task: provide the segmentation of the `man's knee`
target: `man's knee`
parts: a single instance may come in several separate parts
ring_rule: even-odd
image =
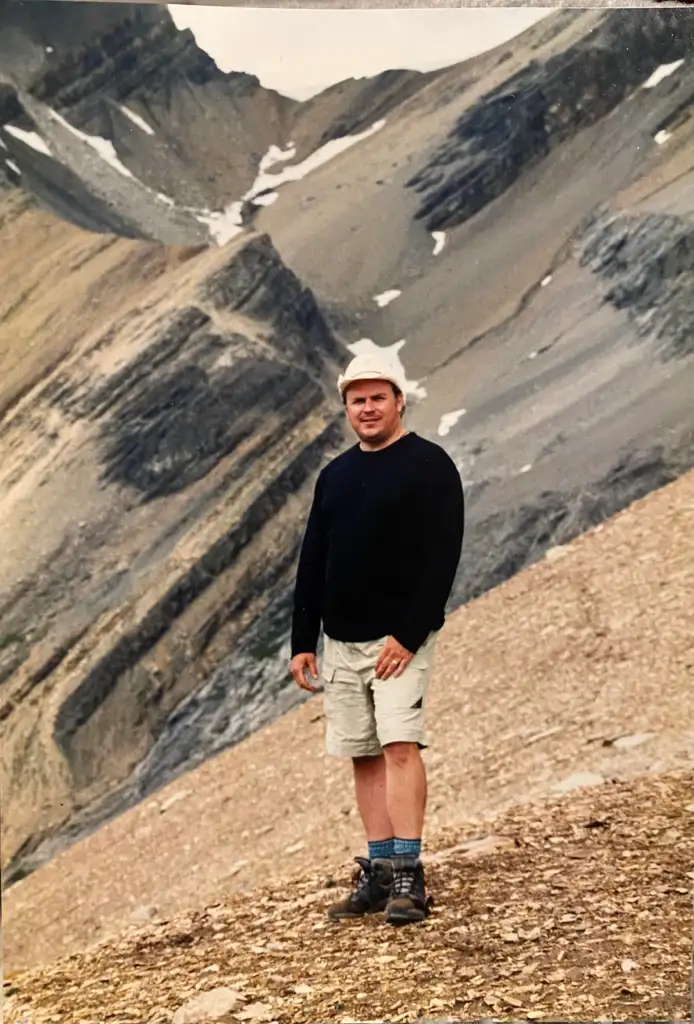
[[[383,759],[384,755],[383,750],[377,754],[359,755],[351,757],[355,769],[357,770],[368,771],[374,769]]]
[[[421,757],[419,744],[417,742],[401,741],[395,741],[384,745],[384,754],[388,763],[394,766],[404,766]]]

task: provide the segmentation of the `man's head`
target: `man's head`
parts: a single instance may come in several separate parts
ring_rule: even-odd
[[[400,432],[405,404],[405,382],[386,357],[376,352],[372,354],[356,356],[338,380],[338,388],[344,404],[349,422],[365,447],[378,448],[387,444]]]

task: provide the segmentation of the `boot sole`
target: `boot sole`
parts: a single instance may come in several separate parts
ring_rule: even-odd
[[[411,913],[399,912],[396,910],[386,914],[386,923],[399,926],[414,923],[420,923],[425,920],[427,916],[424,911]]]
[[[329,919],[334,921],[347,920],[354,920],[383,913],[385,909],[385,906],[367,910],[361,913],[346,913],[333,915],[329,914],[326,915]]]

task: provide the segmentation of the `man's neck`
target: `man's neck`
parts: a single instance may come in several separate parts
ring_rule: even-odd
[[[362,441],[360,441],[359,445],[362,451],[371,452],[383,450],[402,438],[409,432],[402,427],[400,427],[398,431],[388,439],[380,444],[376,445],[370,445],[366,444]]]

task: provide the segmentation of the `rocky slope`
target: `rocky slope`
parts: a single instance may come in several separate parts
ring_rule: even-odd
[[[198,48],[191,32],[178,32],[165,6],[104,4],[103,10],[72,14],[59,24],[53,4],[39,0],[31,8],[9,2],[0,13],[0,139],[5,149],[4,174],[62,217],[82,227],[173,244],[193,244],[208,240],[216,222],[253,187],[261,161],[268,153],[292,153],[300,161],[339,135],[357,134],[421,86],[426,77],[412,72],[390,72],[371,82],[351,82],[332,88],[319,101],[302,104],[260,86],[256,77],[240,73],[222,74],[209,56]]]
[[[127,310],[108,328],[75,339],[69,353],[7,412],[1,430],[3,509],[13,542],[3,560],[2,761],[6,790],[4,852],[12,856],[27,838],[64,822],[76,808],[101,796],[134,768],[172,711],[238,637],[279,588],[286,587],[300,537],[301,517],[317,467],[340,439],[334,404],[326,397],[342,352],[311,297],[281,262],[268,237],[256,237],[231,250],[213,253],[167,274],[148,292],[146,306]],[[21,541],[41,531],[29,558]],[[41,524],[50,509],[51,525]],[[167,298],[173,284],[177,301]]]
[[[308,1020],[444,1023],[449,1020],[541,1020],[591,1018],[687,1021],[689,1005],[691,863],[694,839],[685,805],[691,793],[692,772],[679,772],[578,794],[537,807],[521,808],[488,824],[484,831],[461,828],[437,835],[428,875],[437,901],[427,925],[404,934],[375,921],[342,927],[324,923],[323,910],[334,897],[336,877],[307,870],[291,886],[266,884],[259,892],[232,895],[163,923],[145,925],[94,950],[9,980],[7,1024],[20,1024],[29,1012],[36,1024],[96,1019],[181,1024],[191,1021],[252,1021],[296,1024]],[[630,932],[620,929],[625,903],[629,908]],[[377,973],[362,970],[365,958],[379,965]]]
[[[657,68],[690,57],[694,51],[694,24],[686,12],[671,10],[651,15],[617,13],[603,18],[578,36],[574,43],[557,53],[536,58],[534,54],[522,69],[485,94],[461,116],[434,157],[407,184],[423,196],[416,217],[424,219],[430,230],[446,229],[462,223],[503,193],[528,170],[577,133],[609,116],[646,81]],[[580,12],[572,11],[538,30],[551,38],[563,22],[569,29],[580,20]],[[537,52],[537,43],[530,48]]]
[[[318,465],[347,440],[337,418],[333,379],[338,362],[374,343],[397,353],[410,377],[409,425],[446,445],[461,469],[468,494],[468,532],[451,608],[487,591],[562,542],[679,475],[693,464],[690,231],[694,174],[692,39],[685,11],[561,12],[500,49],[435,75],[393,74],[336,87],[307,104],[289,104],[243,76],[222,75],[159,9],[103,9],[95,23],[35,26],[24,4],[11,36],[0,32],[0,54],[17,37],[35,58],[27,73],[5,63],[1,139],[19,172],[0,209],[1,328],[0,505],[10,541],[0,556],[0,651],[3,785],[12,795],[5,814],[6,881],[16,880],[78,837],[301,701],[286,674],[290,582],[303,518]],[[239,202],[252,182],[266,199],[228,249],[207,248],[214,216]],[[236,165],[228,162],[216,117],[243,127]],[[192,135],[191,102],[216,111],[205,139]],[[155,131],[153,136],[113,106],[123,103]],[[152,201],[164,186],[178,199]]]
[[[402,939],[413,950],[421,939],[437,967],[421,978],[428,998],[479,1000],[496,991],[503,974],[481,992],[482,980],[447,978],[429,940],[461,943],[459,967],[496,972],[517,953],[530,953],[541,989],[533,989],[545,1020],[568,1005],[543,971],[571,966],[569,998],[592,993],[601,968],[608,968],[594,1014],[627,1019],[673,1019],[666,1011],[683,1010],[691,945],[691,844],[694,839],[691,786],[694,727],[694,646],[690,597],[694,580],[694,472],[645,498],[451,615],[439,642],[429,706],[433,743],[426,753],[430,802],[423,850],[433,871],[441,848],[493,835],[469,847],[495,855],[479,868],[469,863],[465,847],[451,850],[454,872],[434,873],[432,883],[437,911],[432,927]],[[346,885],[352,857],[363,849],[363,834],[354,806],[350,766],[325,754],[322,698],[317,696],[137,805],[5,892],[3,907],[6,968],[12,973],[77,956],[16,983],[22,1001],[68,1022],[101,1018],[108,1005],[116,1020],[142,999],[164,1019],[195,994],[194,987],[240,986],[250,1002],[271,995],[277,1020],[414,1017],[418,1004],[417,981],[405,984],[400,964],[370,1013],[356,1013],[354,988],[345,941],[399,942],[382,926],[326,929],[321,907],[331,898],[326,879]],[[274,957],[287,979],[312,985],[310,1004],[284,1001],[270,976]],[[123,930],[144,922],[156,922],[156,960],[142,960]],[[191,925],[211,905],[230,915],[211,947]],[[622,994],[624,957],[640,964],[630,979],[640,990]],[[519,945],[500,937],[518,926],[536,934]],[[539,865],[556,879],[556,889],[541,898]],[[111,958],[107,989],[86,984],[92,970],[99,976]],[[454,1011],[455,1018],[479,1017],[479,1002]],[[301,942],[310,935],[320,940],[308,962]],[[283,894],[276,914],[265,901],[269,891]],[[540,913],[548,899],[561,901],[562,913]],[[493,837],[519,840],[508,856]],[[680,775],[673,788],[660,777],[665,771]],[[550,814],[542,804],[569,794]],[[152,971],[147,987],[137,983],[143,969]],[[401,997],[387,989],[398,976]],[[84,971],[82,993],[72,988]]]

